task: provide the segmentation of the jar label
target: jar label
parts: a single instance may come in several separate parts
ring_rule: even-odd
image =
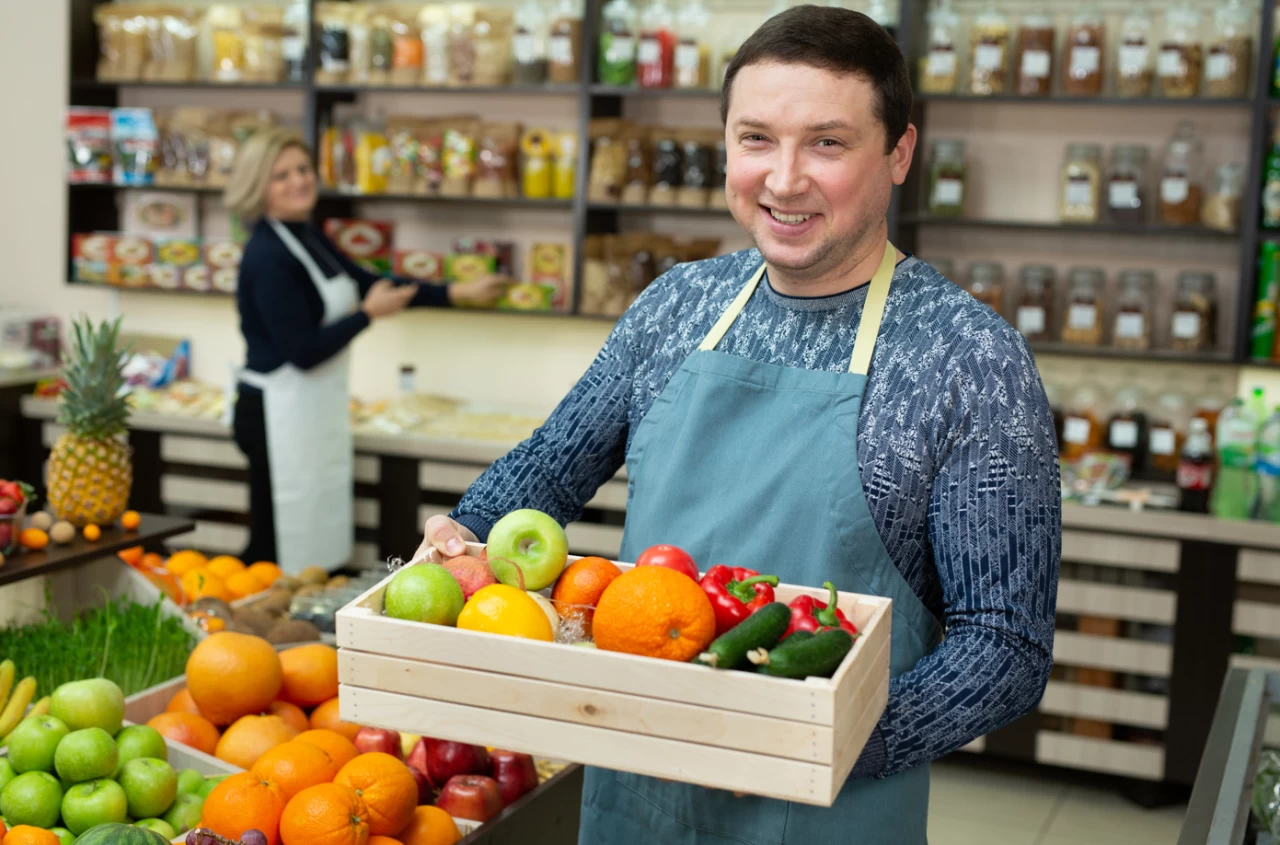
[[[1180,77],[1186,73],[1186,67],[1181,50],[1176,47],[1166,47],[1160,51],[1158,63],[1158,72],[1161,77]]]
[[[1159,456],[1169,456],[1175,454],[1176,448],[1176,434],[1173,429],[1165,428],[1155,428],[1150,431],[1149,444],[1149,450],[1151,454]]]
[[[1074,77],[1089,75],[1098,73],[1100,65],[1100,49],[1095,46],[1075,46],[1072,50],[1070,66],[1070,74]]]
[[[1180,340],[1190,340],[1198,338],[1201,332],[1201,316],[1198,312],[1176,311],[1173,316],[1171,333],[1174,338]]]
[[[1208,56],[1205,66],[1205,76],[1208,81],[1220,81],[1225,80],[1231,76],[1233,63],[1230,54],[1213,52]]]
[[[927,60],[926,71],[927,76],[946,77],[955,75],[957,67],[957,59],[954,50],[934,50],[930,52]]]
[[[1108,194],[1110,207],[1121,209],[1132,209],[1138,207],[1138,195],[1139,187],[1136,181],[1125,179],[1116,179],[1109,182]]]
[[[1183,491],[1205,491],[1211,489],[1213,477],[1213,466],[1211,461],[1201,464],[1184,461],[1179,464],[1177,471],[1177,486]]]
[[[637,60],[639,64],[650,65],[660,63],[662,56],[662,50],[661,43],[657,38],[645,37],[640,40]]]
[[[1118,449],[1132,449],[1137,447],[1139,430],[1136,422],[1129,420],[1116,420],[1110,424],[1109,440],[1111,448]]]
[[[1004,67],[1004,50],[1002,46],[987,44],[980,44],[975,48],[974,59],[974,65],[977,70],[984,71],[993,71]]]
[[[1065,187],[1065,199],[1066,205],[1074,207],[1085,206],[1092,206],[1094,202],[1094,192],[1092,180],[1087,177],[1069,179]]]
[[[934,206],[958,206],[962,204],[964,187],[964,182],[958,179],[950,178],[940,178],[935,182],[934,195]]]
[[[1076,417],[1067,417],[1064,421],[1064,429],[1063,438],[1065,442],[1079,445],[1088,444],[1091,427],[1089,419]]]
[[[1040,50],[1027,50],[1022,53],[1021,73],[1022,77],[1041,79],[1049,77],[1051,68],[1051,55],[1048,51]]]
[[[1161,193],[1162,201],[1168,204],[1179,204],[1185,202],[1189,195],[1189,181],[1183,177],[1167,177],[1161,181]]]
[[[1149,62],[1149,50],[1146,44],[1140,45],[1125,45],[1121,46],[1118,53],[1120,74],[1124,77],[1138,76],[1146,70]]]
[[[572,37],[566,35],[554,35],[548,41],[548,58],[551,63],[559,65],[572,65],[574,62]]]
[[[532,33],[522,32],[514,35],[512,40],[513,50],[513,58],[517,64],[526,65],[534,64],[538,60],[537,49],[538,41]]]
[[[1068,328],[1079,331],[1086,331],[1094,329],[1097,321],[1097,309],[1095,305],[1087,304],[1071,304],[1068,313]]]
[[[675,67],[682,71],[697,72],[701,64],[701,49],[697,43],[682,43],[676,48],[675,59]]]
[[[1045,309],[1040,306],[1022,306],[1017,309],[1016,322],[1018,331],[1025,335],[1042,334],[1045,330]]]
[[[606,61],[611,64],[617,64],[628,63],[634,60],[635,54],[635,44],[632,38],[624,36],[615,36],[611,38],[606,54]]]
[[[1122,313],[1117,315],[1115,326],[1115,335],[1117,339],[1138,339],[1144,336],[1145,322],[1144,314],[1137,313]]]

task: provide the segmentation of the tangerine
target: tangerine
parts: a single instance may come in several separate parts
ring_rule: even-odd
[[[305,789],[288,802],[280,821],[280,838],[284,845],[367,845],[369,835],[368,810],[363,801],[352,788],[331,783],[318,785]]]
[[[194,550],[182,550],[171,555],[166,564],[167,569],[180,577],[191,571],[204,566],[208,561],[204,555]]]
[[[219,783],[204,801],[200,825],[219,835],[238,841],[247,830],[256,829],[265,834],[269,845],[278,845],[280,821],[287,803],[282,787],[248,771],[229,776]]]
[[[252,563],[246,570],[268,586],[273,585],[275,581],[282,577],[284,573],[275,563],[263,561]]]
[[[120,520],[122,528],[126,530],[135,530],[139,527],[141,520],[140,514],[137,511],[129,510],[122,514]]]
[[[214,753],[216,757],[244,769],[251,769],[261,757],[274,748],[296,738],[298,731],[281,717],[273,715],[244,716],[228,727],[218,742]]]
[[[275,715],[280,717],[300,733],[309,730],[309,722],[306,713],[299,707],[283,700],[278,700],[271,703],[264,715]]]
[[[18,825],[8,830],[3,839],[4,845],[61,845],[59,837],[51,831],[28,825]]]
[[[19,543],[25,548],[32,550],[38,550],[43,549],[49,544],[49,535],[45,531],[35,528],[25,528],[19,535]]]
[[[191,695],[189,690],[185,687],[172,697],[166,707],[166,712],[183,712],[198,715],[202,715],[199,709]]]
[[[597,605],[593,620],[593,638],[598,649],[687,662],[705,650],[715,636],[715,614],[708,597],[697,583],[683,574],[663,567],[645,566],[634,568],[615,579],[604,591]]]
[[[462,836],[453,818],[445,811],[438,807],[428,805],[416,808],[409,826],[399,833],[398,837],[402,845],[451,845],[461,840]]]
[[[295,739],[272,748],[260,757],[251,769],[253,773],[280,786],[287,801],[304,789],[320,784],[332,782],[339,771],[332,758],[320,747],[311,743],[299,742]]]
[[[368,845],[403,845],[400,841],[387,836],[375,835],[369,837]]]
[[[245,571],[246,567],[244,563],[237,558],[227,555],[220,555],[209,560],[205,567],[211,572],[217,575],[224,580],[229,578],[236,573]]]
[[[206,718],[198,713],[178,712],[165,712],[154,717],[146,723],[168,739],[194,748],[207,754],[214,754],[220,741],[220,734],[216,726]]]
[[[283,681],[283,671],[278,653],[264,639],[250,635],[225,631],[211,635],[197,645],[188,658],[186,672],[188,688],[200,711],[216,724],[228,725],[241,717],[266,711],[279,694]]]
[[[317,729],[301,732],[293,741],[310,743],[317,746],[326,752],[333,760],[339,769],[361,754],[351,740],[341,734],[331,730]]]
[[[97,542],[101,537],[101,528],[95,524],[89,523],[82,529],[82,533],[85,539],[90,542]]]
[[[405,763],[391,755],[379,752],[364,753],[342,767],[333,780],[336,784],[351,787],[360,796],[367,808],[370,833],[377,835],[395,835],[408,826],[418,803],[418,791],[417,782]]]
[[[283,671],[283,684],[280,694],[281,699],[302,707],[313,707],[324,703],[338,696],[338,679],[337,650],[328,645],[316,643],[291,648],[279,653]]]
[[[241,599],[264,591],[269,586],[256,576],[248,571],[240,571],[232,574],[224,580],[226,587],[235,599]]]
[[[560,616],[566,620],[574,619],[582,624],[585,636],[591,636],[591,625],[594,609],[605,589],[623,573],[614,563],[599,557],[586,557],[574,562],[560,576],[553,590],[551,598]]]
[[[342,721],[339,716],[339,699],[335,696],[316,707],[312,712],[310,718],[310,725],[312,729],[331,730],[353,741],[361,726]]]
[[[224,601],[233,601],[234,597],[220,577],[204,568],[196,568],[181,576],[181,585],[188,598],[193,601],[203,598],[215,598]]]

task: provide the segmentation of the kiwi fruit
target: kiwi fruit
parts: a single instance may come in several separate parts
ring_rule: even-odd
[[[350,577],[343,575],[338,575],[330,579],[326,585],[326,589],[333,590],[340,589],[350,584]]]
[[[244,632],[263,637],[271,630],[276,623],[275,619],[259,610],[248,608],[238,608],[233,610],[232,621],[235,626]]]
[[[287,613],[294,593],[288,589],[273,589],[261,599],[253,604],[255,609],[269,616],[278,616]]]
[[[272,587],[279,589],[283,589],[291,591],[296,590],[304,584],[297,576],[289,575],[285,575],[275,581]]]
[[[76,538],[76,530],[71,523],[64,521],[58,521],[51,526],[48,532],[50,538],[55,544],[64,545],[71,543]]]
[[[293,597],[298,598],[319,594],[325,591],[324,585],[309,584],[300,588],[294,592]]]
[[[190,605],[190,610],[205,612],[212,616],[226,620],[232,620],[234,616],[234,611],[229,603],[221,599],[209,597],[205,597],[197,600]]]
[[[45,511],[39,511],[32,515],[27,520],[28,527],[36,528],[48,532],[52,527],[54,521],[51,515]]]
[[[327,583],[329,579],[329,572],[322,567],[316,566],[306,567],[297,577],[306,585],[323,585]]]
[[[317,641],[321,639],[319,628],[309,622],[295,619],[284,619],[275,623],[265,637],[270,644],[278,644]]]

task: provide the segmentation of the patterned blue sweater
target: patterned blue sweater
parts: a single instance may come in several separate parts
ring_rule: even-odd
[[[945,754],[1033,709],[1040,698],[1051,667],[1061,529],[1061,503],[1054,423],[1033,358],[1021,336],[1002,318],[921,261],[910,256],[898,265],[875,350],[858,435],[859,467],[870,509],[884,544],[908,584],[945,627],[945,640],[931,655],[891,683],[888,707],[855,769],[855,776],[887,776]],[[692,353],[762,259],[757,250],[678,266],[650,285],[621,320],[587,372],[536,434],[493,465],[464,496],[453,516],[483,539],[499,517],[517,508],[538,508],[566,524],[579,518],[585,503],[621,466],[638,424],[688,354]],[[788,298],[762,283],[718,348],[725,353],[781,365],[831,371],[846,370],[868,286],[825,298]]]

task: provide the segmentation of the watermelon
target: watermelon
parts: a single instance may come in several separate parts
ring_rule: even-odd
[[[95,826],[82,834],[76,840],[76,845],[168,845],[168,841],[161,835],[153,831],[117,823],[109,823]]]

